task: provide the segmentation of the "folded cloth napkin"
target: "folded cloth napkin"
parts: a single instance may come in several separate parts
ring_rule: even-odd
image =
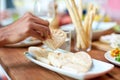
[[[12,80],[10,78],[5,71],[1,65],[0,66],[0,80]]]

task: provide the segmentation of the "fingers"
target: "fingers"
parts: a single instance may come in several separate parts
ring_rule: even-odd
[[[49,22],[36,17],[33,18],[33,19],[35,23],[44,25],[48,27],[49,26]]]
[[[35,16],[30,13],[28,13],[24,15],[21,20],[23,21],[21,22],[24,22],[24,25],[25,23],[28,29],[27,35],[28,34],[30,36],[32,36],[37,38],[43,41],[44,40],[48,38],[50,38],[50,31],[48,25],[49,27],[49,25],[48,21],[43,20]]]
[[[42,35],[35,30],[31,30],[30,32],[30,36],[32,36],[36,38],[41,40],[42,41],[46,40],[45,39],[45,37],[41,36]]]
[[[34,36],[37,38],[42,39],[40,40],[44,40],[51,37],[48,37],[51,35],[50,32],[49,28],[44,26],[45,25],[35,24],[37,23],[32,23],[32,26],[31,27],[34,32],[37,32],[34,34],[38,36]],[[33,36],[33,33],[32,34]],[[38,34],[36,34],[36,33],[37,33]]]
[[[44,34],[44,36],[46,36],[50,35],[50,29],[49,28],[44,26],[45,25],[41,25],[39,24],[33,23],[34,26],[32,28],[38,32]]]

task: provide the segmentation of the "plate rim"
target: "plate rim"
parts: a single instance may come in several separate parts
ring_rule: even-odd
[[[118,66],[120,66],[120,62],[118,62],[110,55],[110,51],[107,51],[104,55],[105,58],[110,62]],[[110,58],[109,59],[109,57],[110,57]],[[111,58],[112,58],[112,59],[111,60]]]
[[[40,40],[33,40],[35,41],[24,42],[20,42],[18,43],[5,45],[5,47],[25,47],[32,46],[42,43]]]
[[[43,67],[50,70],[77,79],[84,76],[84,75],[85,79],[90,79],[90,78],[94,78],[99,76],[108,72],[114,68],[114,65],[103,61],[100,61],[100,60],[94,59],[92,58],[93,61],[100,61],[100,62],[103,62],[103,63],[108,64],[109,68],[106,71],[98,72],[96,73],[94,72],[94,73],[87,72],[87,73],[80,73],[78,74],[78,73],[71,73],[69,71],[66,71],[64,70],[64,71],[61,69],[42,62],[43,62],[39,61],[34,58],[32,58],[32,56],[31,57],[27,55],[29,52],[26,51],[25,54],[26,57],[32,62],[42,67]],[[66,74],[69,74],[69,75],[66,75]],[[75,78],[75,75],[77,78]],[[86,77],[86,76],[89,76],[89,77]],[[37,63],[35,61],[37,61]],[[51,70],[50,68],[52,68]],[[54,70],[53,68],[55,68]],[[56,71],[56,69],[58,70]],[[64,72],[64,74],[62,72]],[[90,75],[92,75],[91,77]],[[93,76],[94,74],[95,76]],[[40,63],[38,64],[38,63]],[[41,65],[41,64],[43,64]],[[43,66],[43,65],[45,65]],[[46,66],[47,66],[47,67]]]
[[[102,24],[110,24],[111,26],[107,27],[106,29],[101,29],[101,30],[94,31],[94,28],[92,24],[92,28],[94,33],[102,32],[110,29],[113,28],[114,26],[118,24],[116,22],[101,22]],[[64,25],[61,26],[61,29],[63,29],[64,30],[64,28],[62,28],[67,26],[75,26],[72,23]],[[98,23],[98,21],[94,21],[93,24],[97,24]],[[70,28],[71,31],[73,31],[74,30],[74,28]],[[68,28],[67,28],[68,29]],[[66,29],[65,30],[66,30]]]

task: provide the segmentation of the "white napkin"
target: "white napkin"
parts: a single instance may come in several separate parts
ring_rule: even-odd
[[[0,80],[12,80],[10,78],[5,71],[1,65],[0,63]]]

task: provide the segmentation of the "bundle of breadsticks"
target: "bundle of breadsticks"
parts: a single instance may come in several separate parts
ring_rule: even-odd
[[[91,4],[89,5],[88,12],[86,16],[84,22],[84,26],[82,23],[82,2],[83,1],[79,0],[79,4],[77,8],[75,1],[76,0],[65,0],[66,5],[72,20],[73,24],[75,25],[76,35],[76,48],[79,50],[85,50],[90,46],[91,42],[92,25],[94,17],[96,12],[96,8]]]

